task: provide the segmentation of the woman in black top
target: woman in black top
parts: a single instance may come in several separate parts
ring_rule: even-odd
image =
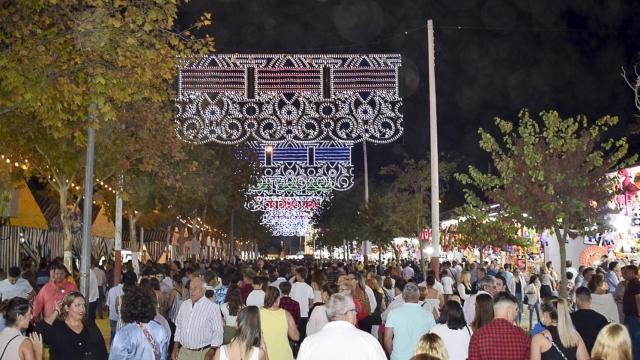
[[[559,298],[552,297],[545,300],[542,306],[542,322],[545,327],[544,331],[535,335],[532,339],[531,348],[531,359],[554,360],[589,360],[589,355],[585,345],[580,335],[574,328],[571,320],[570,313],[566,300]]]
[[[49,346],[51,360],[83,359],[84,360],[106,360],[108,357],[105,345],[104,340],[99,330],[93,322],[85,322],[84,318],[86,310],[84,296],[79,292],[72,292],[66,296],[53,313],[43,321],[36,323],[36,331],[42,333],[44,342]]]

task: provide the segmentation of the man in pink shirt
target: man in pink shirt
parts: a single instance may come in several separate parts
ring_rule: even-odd
[[[50,281],[43,286],[36,296],[33,307],[33,316],[38,317],[43,310],[45,318],[55,311],[57,303],[62,301],[67,294],[78,290],[74,284],[66,279],[66,270],[63,264],[53,264],[51,268],[53,271],[53,275]]]

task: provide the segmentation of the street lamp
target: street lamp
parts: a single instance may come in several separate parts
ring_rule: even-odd
[[[269,166],[272,165],[272,161],[273,147],[269,145],[265,147],[265,165]]]

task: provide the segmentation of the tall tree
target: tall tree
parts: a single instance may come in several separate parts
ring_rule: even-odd
[[[611,181],[606,174],[619,165],[626,155],[628,147],[626,138],[602,140],[605,133],[619,121],[616,117],[605,116],[590,124],[584,115],[573,118],[563,118],[555,111],[540,112],[540,119],[533,119],[527,110],[521,110],[516,122],[496,118],[495,123],[502,136],[501,142],[482,129],[478,130],[481,136],[480,147],[489,153],[497,174],[486,174],[471,165],[468,169],[468,173],[456,175],[465,184],[474,185],[490,200],[500,204],[509,215],[520,223],[540,229],[550,229],[554,231],[559,244],[561,264],[561,296],[566,297],[566,250],[565,245],[569,232],[586,233],[604,226],[605,215],[610,211],[607,204],[611,196]]]
[[[86,141],[86,131],[89,126],[98,128],[105,122],[122,120],[125,115],[123,105],[134,103],[162,103],[174,98],[172,85],[175,74],[174,62],[177,55],[187,55],[213,51],[213,40],[208,37],[197,39],[189,32],[193,29],[176,30],[175,22],[180,1],[161,2],[152,0],[134,1],[96,0],[92,1],[64,0],[35,1],[22,0],[5,3],[0,9],[0,18],[12,20],[0,22],[0,47],[4,53],[0,60],[0,135],[4,139],[0,147],[1,151],[34,161],[30,171],[47,180],[60,196],[61,218],[64,227],[68,220],[69,184],[82,178],[83,151]],[[65,262],[69,267],[71,260],[71,238],[65,230]],[[210,14],[205,14],[193,28],[210,24]],[[161,123],[171,119],[157,116],[157,121]],[[100,166],[96,165],[98,176],[103,177]],[[98,152],[97,158],[106,154]]]
[[[392,176],[393,180],[389,190],[384,196],[384,202],[388,211],[386,228],[397,236],[419,236],[420,232],[429,226],[431,214],[430,210],[431,192],[431,175],[429,162],[423,160],[417,161],[410,159],[406,159],[401,166],[395,165],[390,165],[381,169],[380,174]],[[446,185],[454,170],[456,164],[446,161],[439,161],[439,175],[440,193],[443,194],[446,190]],[[421,266],[424,272],[426,268],[425,256],[421,253]],[[423,248],[425,243],[421,243]]]

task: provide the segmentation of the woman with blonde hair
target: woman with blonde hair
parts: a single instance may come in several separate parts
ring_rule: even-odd
[[[531,345],[531,360],[546,359],[566,359],[589,360],[589,355],[585,345],[579,333],[575,330],[571,320],[570,313],[566,300],[559,298],[547,298],[542,305],[542,322],[545,327],[544,331],[535,335],[532,340]]]
[[[473,292],[472,293],[471,275],[469,271],[465,270],[461,273],[460,280],[457,286],[457,291],[460,298],[463,302],[470,298]]]
[[[442,339],[437,334],[433,333],[425,333],[420,339],[416,347],[415,355],[425,354],[429,356],[433,359],[444,360],[448,360],[449,358],[448,352]]]
[[[631,339],[626,327],[620,324],[611,323],[600,330],[594,345],[591,356],[593,360],[632,360],[632,354]]]

